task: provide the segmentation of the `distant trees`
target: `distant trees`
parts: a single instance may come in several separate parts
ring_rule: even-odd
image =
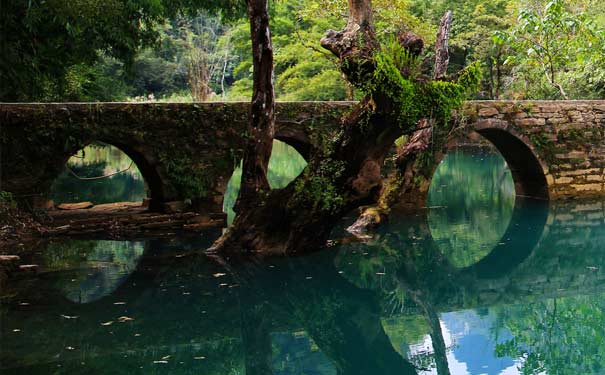
[[[173,17],[179,12],[193,12],[198,9],[219,9],[224,13],[235,14],[241,6],[237,0],[216,2],[208,0],[135,0],[126,2],[117,0],[98,1],[94,0],[60,0],[42,1],[7,0],[2,2],[2,10],[0,14],[0,43],[2,50],[0,61],[0,101],[64,100],[83,93],[83,99],[90,100],[86,93],[100,94],[97,80],[107,76],[106,67],[96,65],[106,57],[115,58],[124,63],[125,71],[130,70],[141,47],[157,45],[159,35],[158,28],[167,18]],[[112,87],[118,92],[124,88],[117,84]],[[118,75],[119,80],[124,80]]]
[[[244,2],[239,0],[216,1],[204,0],[142,0],[128,1],[65,0],[41,1],[5,0],[2,5],[0,20],[2,53],[0,57],[0,101],[58,100],[91,101],[125,100],[130,97],[153,97],[171,100],[247,100],[252,96],[252,67],[249,26],[244,16]],[[464,0],[374,0],[376,37],[380,40],[398,30],[412,30],[423,38],[430,49],[439,19],[448,8],[454,11],[450,42],[450,73],[475,61],[482,62],[483,82],[477,98],[486,99],[510,98],[525,99],[601,98],[605,96],[605,36],[605,4],[595,0]],[[277,100],[330,100],[359,99],[360,95],[344,80],[334,57],[316,46],[324,30],[336,27],[348,14],[346,1],[334,0],[284,0],[270,3],[275,52],[275,92]]]
[[[605,61],[603,57],[605,50],[605,30],[595,22],[593,9],[579,2],[572,3],[561,0],[549,1],[543,8],[524,8],[520,10],[517,23],[507,32],[497,34],[498,41],[510,45],[511,53],[505,64],[511,66],[511,95],[520,98],[541,99],[599,98],[605,94]]]

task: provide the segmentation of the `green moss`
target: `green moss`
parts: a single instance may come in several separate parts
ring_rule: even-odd
[[[310,206],[314,209],[330,212],[336,212],[344,205],[345,201],[343,196],[339,193],[340,189],[337,183],[338,179],[342,176],[346,166],[345,162],[329,159],[324,159],[319,162],[318,168],[305,168],[304,177],[297,180],[295,187],[295,193],[293,201],[297,203]]]
[[[556,164],[557,160],[555,155],[556,153],[556,146],[555,144],[544,131],[536,133],[532,133],[529,138],[534,148],[541,158],[545,161],[550,164]]]
[[[468,95],[476,90],[480,82],[481,72],[478,64],[472,65],[463,70],[455,82],[441,81],[424,81],[415,79],[415,74],[410,74],[407,79],[402,72],[413,72],[417,63],[417,58],[410,56],[409,52],[398,44],[394,39],[385,48],[376,54],[375,59],[376,68],[371,79],[363,83],[361,89],[370,97],[377,95],[386,95],[395,102],[398,122],[404,130],[412,128],[422,119],[427,118],[434,120],[438,125],[447,127],[453,110],[461,107]]]

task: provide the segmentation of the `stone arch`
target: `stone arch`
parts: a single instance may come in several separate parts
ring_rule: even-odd
[[[151,198],[149,209],[155,211],[161,211],[163,208],[163,203],[169,198],[170,188],[166,185],[155,164],[152,150],[148,150],[144,147],[138,147],[135,143],[128,140],[117,140],[106,137],[96,137],[93,139],[88,139],[77,147],[72,148],[68,152],[61,155],[61,160],[56,165],[55,172],[51,182],[58,177],[69,158],[79,150],[91,144],[96,141],[116,147],[130,158],[138,168],[145,182],[148,189],[148,197]]]
[[[311,141],[303,131],[295,128],[291,129],[285,128],[280,128],[276,133],[274,138],[294,148],[308,163],[314,150],[314,148]]]
[[[519,135],[504,122],[495,125],[491,122],[487,121],[479,121],[474,130],[494,145],[506,161],[511,171],[517,196],[528,197],[545,200],[549,200],[549,188],[545,172],[544,171],[548,169],[534,151],[529,140],[524,136]]]
[[[479,279],[494,279],[499,278],[511,272],[527,259],[537,246],[541,240],[547,224],[549,212],[549,204],[545,201],[518,197],[515,202],[513,213],[507,229],[499,242],[490,253],[476,263],[459,271],[472,274]]]

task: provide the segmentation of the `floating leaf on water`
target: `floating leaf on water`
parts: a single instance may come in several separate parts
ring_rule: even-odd
[[[121,316],[120,318],[119,316],[117,320],[122,323],[125,322],[129,321],[133,321],[135,319],[130,317],[125,316]]]
[[[216,273],[212,275],[216,278],[221,277],[222,277],[226,275],[226,273]]]
[[[102,326],[109,326],[113,324],[115,322],[111,321],[109,321],[107,322],[101,323]]]

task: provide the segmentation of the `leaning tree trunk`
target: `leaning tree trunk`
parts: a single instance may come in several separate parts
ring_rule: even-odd
[[[388,216],[392,207],[397,206],[404,208],[418,208],[426,201],[430,180],[442,151],[440,148],[444,146],[449,135],[441,131],[435,131],[434,127],[435,123],[431,118],[421,119],[415,133],[398,147],[394,159],[393,168],[383,185],[377,204],[362,209],[356,222],[347,229],[351,233],[362,234],[380,225]],[[435,59],[433,71],[433,79],[437,81],[446,79],[449,62],[448,37],[452,21],[452,12],[448,10],[441,20],[437,35],[435,46]],[[418,159],[422,154],[426,159],[420,163]],[[432,146],[434,152],[428,152]]]
[[[250,23],[251,38],[253,50],[253,94],[250,112],[250,120],[248,128],[248,140],[245,147],[242,169],[242,176],[239,195],[235,207],[235,212],[240,212],[251,209],[255,204],[262,200],[263,196],[270,190],[267,174],[268,165],[272,150],[272,144],[274,136],[274,127],[275,119],[274,112],[273,55],[269,22],[268,0],[247,0],[247,10]]]
[[[405,134],[411,135],[420,130],[418,124],[424,119],[430,118],[433,125],[446,126],[449,114],[453,108],[461,105],[471,85],[476,86],[478,79],[475,68],[462,73],[456,82],[434,81],[417,73],[415,67],[424,44],[419,37],[411,33],[400,35],[393,44],[381,50],[374,33],[371,0],[349,0],[350,17],[346,27],[340,31],[329,30],[320,43],[339,58],[341,69],[351,84],[365,93],[364,99],[344,118],[337,134],[326,139],[319,152],[313,155],[303,173],[284,189],[271,191],[254,209],[240,211],[233,226],[208,251],[227,253],[291,254],[317,250],[324,245],[336,221],[352,209],[377,200],[382,185],[381,168],[386,156],[397,138]]]

